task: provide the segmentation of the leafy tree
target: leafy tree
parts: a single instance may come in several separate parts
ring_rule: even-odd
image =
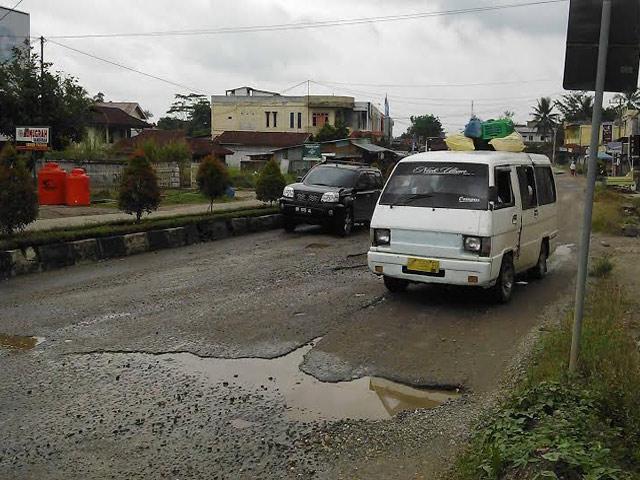
[[[554,111],[555,106],[550,97],[542,97],[537,100],[537,105],[533,107],[531,115],[539,131],[545,134],[551,132],[559,123],[559,114]]]
[[[185,141],[180,140],[178,141],[171,141],[159,147],[157,151],[157,155],[160,162],[174,162],[178,164],[180,172],[180,181],[182,186],[190,186],[191,181],[190,174],[192,153],[190,147]]]
[[[149,110],[144,110],[143,112],[145,117],[148,119],[150,119],[154,116],[152,112]]]
[[[18,159],[15,149],[11,145],[7,145],[0,153],[0,233],[10,236],[15,232],[23,229],[30,223],[36,220],[38,213],[38,200],[34,183],[22,161]]]
[[[635,90],[630,92],[620,93],[617,94],[612,98],[613,102],[620,104],[623,108],[632,109],[640,109],[640,89]]]
[[[28,48],[15,48],[12,58],[0,64],[0,133],[14,139],[16,125],[43,125],[51,127],[51,144],[56,149],[62,149],[72,141],[81,140],[90,115],[89,107],[92,102],[84,88],[78,84],[76,79],[51,70],[53,64],[45,62],[42,77],[40,73],[39,58]]]
[[[258,200],[271,203],[280,197],[286,184],[286,180],[281,172],[277,162],[272,158],[265,166],[260,173],[256,183],[256,196]]]
[[[175,99],[165,117],[161,117],[158,122],[158,128],[170,130],[177,129],[185,130],[189,136],[202,136],[211,134],[211,108],[210,103],[206,96],[193,93],[186,95],[176,94]]]
[[[511,120],[513,123],[513,119],[515,115],[515,112],[509,110],[505,110],[500,118],[500,119],[507,120]]]
[[[426,115],[414,116],[410,117],[411,124],[407,131],[410,136],[416,136],[422,139],[425,139],[431,137],[441,137],[443,134],[443,130],[441,122],[439,118],[431,114]]]
[[[160,201],[160,190],[157,177],[149,161],[141,150],[137,150],[131,157],[127,166],[124,170],[119,192],[118,203],[118,208],[128,214],[136,214],[136,222],[139,222],[143,213],[150,213],[158,208]]]
[[[96,103],[104,103],[105,101],[105,97],[103,92],[98,92],[97,94],[92,97],[93,102]]]
[[[561,113],[565,121],[578,121],[591,119],[593,111],[593,96],[592,96],[586,92],[572,92],[567,94],[562,95],[561,99],[556,101],[554,105]]]
[[[343,139],[349,137],[349,132],[348,128],[344,122],[340,119],[335,121],[335,126],[327,122],[323,126],[318,133],[314,136],[314,140],[319,142]]]
[[[209,211],[213,212],[213,203],[214,199],[223,195],[226,189],[230,185],[229,176],[225,165],[211,155],[207,155],[201,162],[196,177],[198,186],[201,193],[210,200],[210,204]]]

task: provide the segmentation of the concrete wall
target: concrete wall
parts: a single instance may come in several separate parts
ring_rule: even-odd
[[[55,162],[64,170],[69,172],[74,168],[84,168],[90,178],[90,183],[92,191],[111,189],[116,188],[119,186],[123,171],[126,165],[122,163],[112,162],[88,162],[64,160],[56,160]],[[158,176],[159,183],[162,188],[180,188],[180,175],[178,163],[172,162],[170,163],[162,163],[155,165],[156,173]],[[37,169],[41,169],[44,162],[39,160]]]

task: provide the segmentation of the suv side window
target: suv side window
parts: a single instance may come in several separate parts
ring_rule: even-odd
[[[537,207],[538,204],[536,186],[533,167],[527,166],[517,166],[517,173],[520,189],[522,209],[525,210]]]
[[[504,168],[496,168],[495,172],[496,198],[495,209],[505,208],[514,206],[515,202],[513,192],[511,181],[511,170]]]
[[[538,200],[540,205],[544,205],[551,204],[556,202],[556,190],[553,175],[550,167],[544,166],[537,166],[534,168],[535,172],[535,178],[538,189]]]
[[[357,181],[356,186],[359,190],[369,190],[374,188],[373,184],[373,180],[369,173],[366,172],[362,172],[359,177]]]

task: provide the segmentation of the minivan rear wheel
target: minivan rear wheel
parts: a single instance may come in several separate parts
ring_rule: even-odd
[[[406,290],[408,286],[409,282],[406,280],[396,278],[387,276],[383,276],[385,286],[390,292],[395,293],[400,293]]]
[[[515,283],[515,271],[512,259],[510,255],[504,255],[502,262],[500,272],[495,285],[493,288],[493,295],[496,301],[500,303],[508,303],[512,296]]]
[[[542,279],[546,276],[548,269],[547,263],[548,257],[548,249],[547,245],[544,240],[542,243],[538,261],[536,265],[530,272],[531,276],[535,279]]]

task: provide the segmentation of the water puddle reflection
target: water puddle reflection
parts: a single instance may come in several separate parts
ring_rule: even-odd
[[[44,337],[10,335],[0,334],[0,348],[4,348],[15,351],[27,351],[32,349],[44,341]]]
[[[387,419],[402,411],[434,408],[451,399],[459,397],[459,392],[416,388],[378,377],[364,377],[351,381],[332,383],[322,382],[300,370],[299,366],[305,354],[314,346],[312,342],[282,357],[274,359],[203,359],[187,354],[171,355],[170,360],[178,362],[191,372],[195,371],[204,375],[208,382],[220,388],[231,388],[238,386],[244,389],[257,392],[268,397],[283,398],[286,405],[288,418],[305,421],[345,419]]]

